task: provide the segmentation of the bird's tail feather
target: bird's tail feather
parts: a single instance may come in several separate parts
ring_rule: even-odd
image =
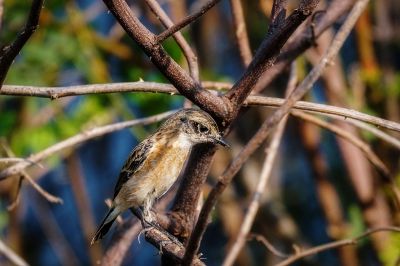
[[[91,241],[91,245],[92,245],[97,241],[100,239],[102,239],[109,230],[111,227],[111,226],[115,220],[118,216],[119,215],[119,211],[113,207],[109,210],[109,211],[105,217],[102,222]]]

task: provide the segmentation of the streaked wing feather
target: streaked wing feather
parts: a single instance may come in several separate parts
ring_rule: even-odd
[[[114,192],[114,199],[119,192],[121,188],[134,174],[136,172],[143,166],[143,163],[147,157],[153,144],[152,138],[147,138],[137,145],[131,153],[124,165],[120,173]]]

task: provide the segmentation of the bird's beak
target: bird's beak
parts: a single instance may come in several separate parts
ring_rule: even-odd
[[[220,144],[222,146],[226,147],[230,147],[230,146],[221,136],[217,136],[219,137],[214,138],[214,140],[216,144]]]

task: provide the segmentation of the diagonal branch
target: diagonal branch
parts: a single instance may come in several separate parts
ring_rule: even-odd
[[[253,60],[246,71],[240,79],[225,96],[227,98],[236,106],[240,106],[251,92],[260,77],[268,68],[272,67],[283,46],[292,34],[307,17],[311,15],[312,12],[315,8],[319,1],[317,0],[309,0],[311,1],[302,0],[300,4],[299,8],[295,9],[291,15],[287,18],[278,30],[274,30],[270,35],[269,33],[258,49]]]
[[[330,27],[353,6],[356,1],[354,0],[332,0],[330,3],[326,11],[318,17],[315,27],[313,29],[314,33],[310,32],[309,28],[304,28],[302,31],[295,33],[284,47],[282,52],[275,61],[274,67],[270,68],[264,72],[262,76],[254,88],[254,92],[260,92],[266,88],[277,76],[281,74],[284,69],[289,66],[291,62],[309,48],[315,43],[315,38],[319,37],[324,31]]]
[[[197,105],[212,115],[219,121],[224,121],[225,118],[230,109],[229,102],[220,97],[212,94],[208,91],[201,88],[201,85],[192,78],[172,59],[158,42],[156,35],[155,35],[146,28],[132,12],[127,4],[124,0],[103,0],[105,4],[131,38],[138,43],[138,44],[154,64],[177,89],[180,93]]]
[[[185,39],[181,33],[178,31],[173,34],[173,37],[182,50],[185,57],[187,61],[191,77],[197,81],[199,81],[199,73],[197,57],[190,46]],[[153,12],[165,27],[169,28],[173,26],[174,24],[166,13],[161,7],[159,3],[155,0],[145,0],[147,4]]]
[[[0,93],[0,95],[28,96],[41,97],[55,99],[71,96],[92,94],[130,92],[164,93],[172,95],[179,95],[179,93],[173,86],[169,84],[150,82],[127,82],[125,83],[98,84],[57,87],[40,87],[32,86],[4,85]],[[400,132],[400,123],[384,119],[370,115],[354,110],[346,108],[304,101],[297,101],[293,107],[295,109],[306,111],[336,118],[343,117],[348,122],[356,124],[356,126],[369,131],[400,149],[400,142],[396,139],[387,135],[382,135],[377,128],[368,127],[354,121],[360,121],[374,125],[378,127]],[[282,105],[285,100],[281,98],[277,98],[261,96],[250,95],[243,104],[243,106],[255,106],[278,107]],[[231,83],[206,81],[201,83],[203,87],[214,90],[226,90],[232,87]],[[0,164],[3,160],[7,161],[10,158],[0,159]]]
[[[233,265],[242,248],[245,244],[247,239],[246,239],[253,225],[257,213],[260,206],[261,197],[266,189],[266,187],[270,178],[272,170],[285,128],[288,117],[287,114],[278,125],[272,137],[272,139],[266,151],[266,156],[262,170],[255,190],[252,194],[252,198],[250,203],[247,208],[243,221],[240,227],[239,232],[233,244],[224,260],[223,265],[228,266]],[[296,87],[297,79],[296,69],[293,62],[292,69],[286,91],[287,96]]]
[[[104,126],[91,129],[78,134],[71,137],[35,154],[32,155],[25,160],[15,164],[5,169],[0,172],[0,181],[14,175],[21,173],[23,170],[32,165],[32,162],[36,163],[46,158],[63,150],[79,144],[90,139],[92,139],[99,136],[136,125],[143,125],[153,123],[164,119],[168,116],[174,112],[166,112],[158,115],[152,116],[145,118],[111,124]]]
[[[233,22],[235,27],[235,34],[236,40],[239,50],[243,66],[246,67],[250,64],[253,56],[251,50],[248,36],[246,26],[241,0],[230,0],[233,18]]]
[[[204,14],[216,4],[221,1],[219,0],[211,0],[208,2],[196,12],[190,15],[185,18],[180,22],[170,27],[166,30],[157,36],[157,43],[161,43],[166,39],[172,35],[196,20],[198,18]]]
[[[325,251],[343,246],[354,245],[358,243],[362,239],[371,235],[379,232],[388,231],[400,233],[400,227],[382,227],[370,229],[358,236],[353,238],[345,239],[332,242],[322,245],[317,246],[306,250],[299,250],[293,255],[276,265],[277,266],[287,266],[305,257],[317,254]]]
[[[309,74],[276,112],[265,121],[257,132],[232,162],[220,177],[218,182],[211,191],[201,211],[196,225],[190,238],[184,260],[184,265],[189,265],[198,250],[202,237],[206,229],[210,213],[216,204],[219,197],[247,159],[261,144],[277,124],[290,110],[294,106],[295,102],[301,99],[311,88],[315,81],[319,78],[323,71],[337,54],[354,25],[356,21],[368,3],[368,0],[358,0],[344,23],[333,40],[331,45],[318,65],[314,67]]]
[[[31,7],[29,14],[28,19],[25,26],[19,33],[17,37],[12,44],[9,45],[0,50],[0,90],[9,69],[12,63],[15,58],[19,53],[28,40],[36,30],[38,27],[40,13],[44,2],[44,0],[34,0]]]
[[[0,253],[4,255],[12,264],[19,266],[27,266],[29,265],[23,258],[18,255],[1,240],[0,241]]]

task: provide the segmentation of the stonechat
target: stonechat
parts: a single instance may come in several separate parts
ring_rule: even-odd
[[[119,214],[128,209],[135,210],[139,210],[141,222],[143,226],[153,220],[150,210],[153,202],[167,192],[177,179],[188,157],[190,150],[195,144],[204,143],[210,143],[219,144],[223,146],[228,146],[220,134],[216,123],[210,115],[203,111],[195,109],[183,109],[170,116],[160,127],[156,132],[144,140],[134,148],[124,165],[121,171],[114,192],[113,201],[109,211],[93,237],[92,244],[103,237],[109,230],[112,224]]]

